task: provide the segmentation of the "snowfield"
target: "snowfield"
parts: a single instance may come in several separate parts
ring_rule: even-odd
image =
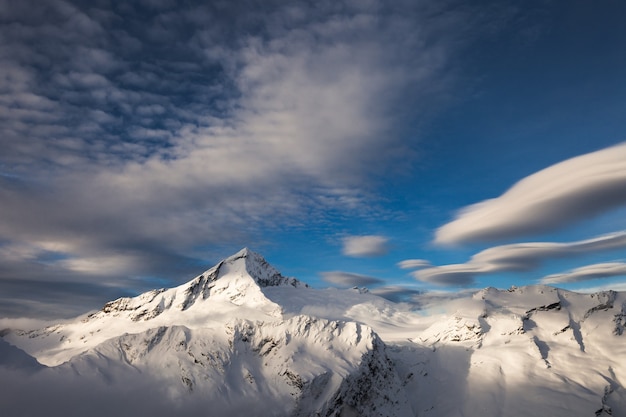
[[[546,286],[534,286],[501,290],[491,288],[441,305],[436,313],[427,315],[360,290],[312,289],[296,279],[284,277],[256,253],[244,249],[189,282],[175,288],[150,291],[133,298],[122,298],[106,304],[102,310],[63,323],[36,330],[4,329],[0,341],[0,407],[2,415],[125,416],[148,415],[243,416],[626,416],[626,335],[626,293],[609,291],[592,294],[579,294]]]

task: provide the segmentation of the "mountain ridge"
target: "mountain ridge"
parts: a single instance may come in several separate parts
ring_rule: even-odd
[[[211,294],[212,290],[222,292],[225,288],[215,285],[223,274],[225,269],[240,260],[244,261],[245,267],[237,269],[243,279],[245,271],[260,288],[273,286],[290,285],[297,288],[301,286],[309,287],[295,278],[288,278],[283,276],[260,255],[246,248],[244,248],[235,254],[222,260],[212,267],[190,281],[168,290],[163,288],[148,291],[135,297],[123,297],[105,304],[101,311],[107,313],[134,310],[142,310],[137,314],[132,316],[132,320],[148,320],[162,313],[164,309],[171,308],[175,300],[171,299],[167,302],[163,299],[153,310],[142,309],[144,304],[149,304],[162,293],[174,290],[183,291],[184,297],[175,304],[183,311],[189,308],[200,298],[205,301]],[[239,292],[235,297],[243,295]]]
[[[207,322],[228,320],[230,314],[245,318],[281,318],[283,309],[264,295],[263,288],[271,287],[309,288],[294,278],[284,277],[260,255],[245,248],[228,257],[195,278],[174,288],[150,290],[134,297],[122,297],[105,304],[101,310],[82,317],[77,321],[28,332],[14,333],[6,339],[18,344],[19,337],[26,337],[30,343],[21,347],[28,353],[36,357],[42,364],[54,366],[68,360],[73,356],[111,338],[127,333],[139,333],[158,326],[183,325],[193,328]]]
[[[362,291],[310,288],[296,279],[284,277],[260,255],[245,248],[191,280],[174,288],[149,291],[132,298],[121,298],[106,304],[101,311],[39,330],[2,332],[4,348],[20,358],[16,345],[46,366],[24,372],[20,378],[49,388],[49,381],[63,381],[86,395],[82,387],[90,386],[113,402],[121,395],[117,390],[131,381],[137,391],[130,400],[134,410],[148,393],[159,393],[155,415],[184,411],[199,414],[218,415],[280,416],[339,415],[385,416],[455,416],[460,415],[521,416],[545,413],[555,416],[585,415],[626,416],[626,374],[624,332],[626,321],[626,293],[611,291],[581,294],[543,285],[507,289],[485,288],[470,296],[440,303],[427,314]],[[0,402],[11,405],[23,415],[28,407],[0,394]],[[14,378],[21,370],[9,369],[0,361],[0,377]],[[73,414],[74,410],[52,399],[56,406]]]

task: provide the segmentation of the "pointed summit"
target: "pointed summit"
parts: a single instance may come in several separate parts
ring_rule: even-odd
[[[243,248],[234,254],[222,260],[222,262],[226,262],[242,258],[246,258],[252,255],[256,255],[260,256],[252,251],[247,247],[243,247]]]
[[[303,287],[308,287],[296,279],[284,277],[280,272],[266,261],[261,255],[246,248],[225,259],[193,280],[177,288],[184,288],[185,298],[181,306],[184,311],[200,299],[204,300],[210,298],[227,300],[234,304],[240,305],[244,303],[254,305],[262,299],[266,300],[262,293],[262,287],[284,286]]]
[[[37,356],[41,363],[57,365],[82,352],[110,338],[119,336],[125,333],[139,333],[160,326],[174,326],[194,327],[198,324],[217,320],[221,317],[229,317],[236,312],[239,318],[265,318],[271,320],[282,317],[282,308],[265,295],[264,288],[281,286],[292,287],[309,287],[294,278],[284,277],[260,255],[246,248],[244,248],[188,282],[173,288],[152,290],[131,298],[125,297],[106,303],[101,310],[90,314],[73,323],[58,325],[20,335],[29,339],[28,352]],[[80,336],[76,337],[76,332],[81,332]],[[48,337],[54,333],[54,338]]]
[[[243,248],[233,255],[232,255],[228,258],[235,257],[246,257],[250,255],[254,255],[261,256],[255,252],[254,252],[247,247],[243,247]]]
[[[238,252],[222,260],[218,264],[186,283],[174,288],[149,291],[133,298],[121,298],[106,304],[101,311],[106,314],[118,314],[122,312],[128,312],[134,321],[149,320],[171,309],[183,311],[187,310],[200,301],[211,299],[215,301],[227,302],[237,305],[247,304],[253,306],[268,301],[262,293],[262,288],[280,286],[304,287],[308,286],[294,278],[285,277],[259,254],[252,251],[246,247]]]
[[[219,270],[225,266],[232,265],[231,268],[238,269],[243,268],[246,273],[252,277],[257,284],[261,287],[279,286],[284,285],[289,285],[294,287],[307,286],[297,279],[285,277],[259,254],[245,247],[237,253],[223,260],[215,267]],[[243,266],[235,267],[235,264],[240,260],[244,260]]]

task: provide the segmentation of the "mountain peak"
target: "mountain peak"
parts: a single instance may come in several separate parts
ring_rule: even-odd
[[[247,304],[251,306],[270,301],[263,295],[262,288],[278,286],[308,287],[294,278],[285,277],[259,254],[252,251],[247,248],[243,249],[233,255],[222,260],[218,264],[192,280],[178,288],[184,291],[184,299],[180,304],[181,309],[185,310],[192,306],[198,299],[204,300],[210,298],[217,300],[225,300],[236,305]]]
[[[242,273],[245,271],[261,287],[266,287],[288,285],[295,287],[309,286],[296,279],[285,277],[262,256],[246,247],[231,256],[223,260],[210,270],[206,271],[204,275],[210,274],[214,275],[214,279],[218,279],[222,274],[220,272],[225,265],[229,265],[228,271],[234,268]],[[243,259],[243,264],[238,268],[233,266]]]
[[[224,259],[224,261],[227,261],[233,258],[237,259],[242,258],[247,258],[247,257],[256,255],[261,256],[252,251],[247,247],[244,247],[236,253]]]
[[[22,332],[21,336],[27,336],[34,352],[48,352],[37,357],[40,361],[48,365],[58,365],[71,357],[112,337],[116,337],[123,333],[139,333],[160,326],[170,326],[177,325],[193,327],[200,323],[220,317],[229,317],[231,312],[237,311],[240,318],[263,318],[271,320],[282,317],[282,308],[264,294],[264,287],[309,287],[294,278],[284,277],[260,255],[245,247],[238,252],[222,260],[218,264],[191,280],[174,288],[151,290],[132,298],[124,297],[106,303],[101,310],[90,314],[73,323],[53,326],[30,332]],[[79,338],[74,337],[75,330],[85,332]],[[56,348],[63,345],[63,349]]]
[[[187,310],[201,301],[210,299],[219,302],[226,302],[236,305],[246,304],[251,307],[258,308],[262,305],[272,305],[270,310],[275,310],[275,305],[264,296],[262,288],[266,287],[289,286],[298,288],[309,286],[293,278],[285,277],[259,254],[247,248],[243,248],[238,252],[224,259],[208,270],[191,280],[175,288],[154,290],[149,291],[132,298],[123,297],[106,304],[101,311],[93,314],[92,316],[127,314],[132,321],[144,321],[152,319],[171,309],[183,311]]]

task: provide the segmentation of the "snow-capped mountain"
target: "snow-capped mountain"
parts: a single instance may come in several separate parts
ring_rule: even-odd
[[[261,289],[272,286],[307,287],[296,279],[284,277],[260,256],[246,248],[226,259],[192,280],[175,288],[152,290],[133,298],[121,298],[107,303],[101,310],[69,323],[56,325],[40,330],[10,334],[6,338],[37,358],[39,362],[49,366],[57,365],[110,339],[128,333],[138,333],[164,326],[183,325],[191,328],[204,327],[211,323],[221,323],[229,321],[233,318],[268,320],[281,318],[281,307],[267,298]]]
[[[421,362],[414,366],[423,381],[412,388],[418,393],[415,405],[420,407],[421,415],[442,415],[521,416],[542,415],[561,416],[626,415],[626,398],[624,388],[626,373],[626,341],[622,335],[626,314],[626,294],[611,291],[594,294],[579,294],[545,286],[531,286],[504,291],[489,288],[477,293],[471,298],[451,303],[447,314],[410,340],[417,346],[429,346],[433,352],[418,352]],[[418,360],[403,353],[404,360]],[[444,396],[457,401],[444,401]]]
[[[623,335],[626,324],[626,294],[611,291],[594,294],[579,294],[545,286],[535,286],[506,290],[486,289],[470,296],[441,304],[427,312],[391,302],[362,290],[312,289],[295,279],[284,277],[257,253],[244,249],[189,282],[174,288],[150,291],[133,298],[121,298],[106,304],[101,310],[67,322],[37,330],[4,330],[0,348],[0,380],[7,389],[0,393],[0,407],[11,415],[38,415],[49,409],[64,415],[143,415],[350,416],[519,416],[626,415],[626,343]],[[42,399],[43,403],[23,401],[30,394]],[[23,352],[37,359],[40,366]]]

